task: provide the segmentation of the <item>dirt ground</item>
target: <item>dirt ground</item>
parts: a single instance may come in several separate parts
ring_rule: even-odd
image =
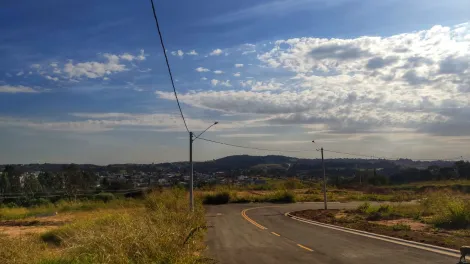
[[[450,230],[438,229],[431,226],[412,219],[397,219],[391,220],[369,221],[365,220],[361,215],[343,211],[344,210],[305,210],[291,213],[296,216],[324,223],[332,224],[349,228],[395,237],[418,242],[426,243],[449,248],[458,249],[463,245],[470,245],[470,233],[465,230]],[[410,230],[402,229],[397,224],[405,225],[409,226]]]

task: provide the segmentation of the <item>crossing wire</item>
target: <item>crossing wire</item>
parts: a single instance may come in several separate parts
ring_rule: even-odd
[[[150,0],[153,12],[153,14],[158,32],[165,59],[172,86],[176,100],[180,113],[186,129],[189,134],[189,130],[182,110],[178,97],[176,90],[172,73],[165,47],[162,35],[158,21],[153,0]]]

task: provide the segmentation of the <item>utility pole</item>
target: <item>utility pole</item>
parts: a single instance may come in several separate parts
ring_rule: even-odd
[[[193,144],[194,140],[198,139],[201,135],[213,126],[218,124],[218,122],[214,122],[213,124],[208,127],[202,132],[198,135],[194,137],[194,136],[193,132],[189,132],[189,140],[190,146],[189,150],[190,174],[190,182],[189,186],[190,200],[190,208],[191,212],[194,212],[194,193],[193,195],[194,181],[193,162],[192,158],[193,148]]]
[[[324,203],[324,209],[327,210],[327,205],[326,182],[326,174],[324,162],[324,156],[323,147],[321,147],[322,164],[323,170],[323,185]]]
[[[192,213],[194,210],[194,206],[193,187],[193,168],[192,153],[193,137],[193,132],[189,132],[190,148],[189,163],[190,161],[190,187],[189,185],[190,191],[189,189],[190,197],[190,209]]]

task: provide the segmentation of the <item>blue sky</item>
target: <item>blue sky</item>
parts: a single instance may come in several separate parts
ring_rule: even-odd
[[[326,148],[377,156],[423,158],[447,158],[465,155],[464,144],[470,143],[470,78],[470,2],[463,0],[438,1],[368,0],[190,1],[155,1],[178,92],[191,130],[201,131],[215,120],[221,122],[205,135],[219,141],[262,148],[285,149],[306,149],[313,138]],[[51,162],[106,163],[178,161],[187,159],[187,134],[177,112],[149,1],[65,1],[3,1],[0,5],[0,150],[0,163]],[[293,153],[252,151],[232,148],[197,141],[195,159],[205,160],[233,154],[289,154]],[[298,157],[315,157],[316,153],[301,152]]]

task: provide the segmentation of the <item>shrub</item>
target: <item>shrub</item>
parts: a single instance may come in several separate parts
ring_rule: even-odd
[[[411,229],[410,225],[405,224],[401,223],[398,223],[394,225],[393,224],[392,229],[395,231],[410,231]]]
[[[364,202],[364,203],[358,206],[356,210],[357,212],[361,213],[365,213],[369,210],[370,206],[370,203],[366,202]]]
[[[100,193],[96,194],[93,198],[96,200],[102,201],[104,202],[108,202],[115,199],[115,198],[114,194],[110,193]]]
[[[208,195],[204,196],[203,201],[204,204],[210,204],[214,205],[221,204],[225,204],[229,202],[230,200],[230,193],[226,191],[221,191],[223,192],[218,192],[214,194],[206,194]]]
[[[270,195],[267,200],[268,202],[277,203],[293,203],[296,201],[294,192],[289,191],[285,190],[283,191],[277,191],[273,194]]]

